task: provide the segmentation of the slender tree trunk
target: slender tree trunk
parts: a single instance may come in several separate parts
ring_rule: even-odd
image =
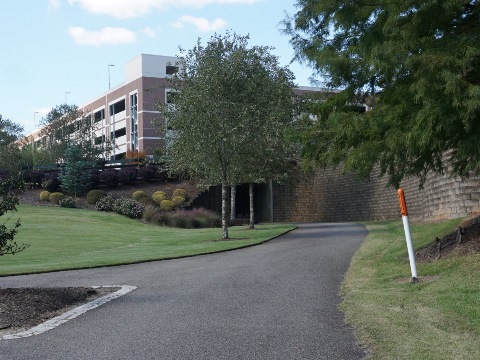
[[[230,218],[232,221],[235,220],[236,216],[236,186],[234,185],[232,185],[230,195],[231,195],[230,202],[231,207],[230,212]]]
[[[249,183],[249,196],[250,212],[249,229],[254,229],[254,206],[253,187],[253,183]]]
[[[228,235],[227,214],[227,186],[224,182],[222,185],[222,238],[223,240],[228,239]]]

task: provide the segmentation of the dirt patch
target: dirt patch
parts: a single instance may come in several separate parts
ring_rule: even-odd
[[[477,215],[462,222],[455,231],[451,232],[442,239],[436,238],[434,242],[425,248],[420,250],[415,253],[415,257],[419,261],[429,262],[456,255],[466,255],[480,252],[480,216]]]
[[[61,288],[0,288],[0,336],[14,333],[28,329],[42,323],[75,307],[88,302],[112,292],[117,291],[117,288],[97,288],[97,289],[86,287],[65,287]]]

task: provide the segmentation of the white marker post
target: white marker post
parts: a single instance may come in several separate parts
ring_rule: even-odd
[[[411,271],[412,275],[411,282],[414,283],[418,282],[416,267],[414,252],[408,219],[408,215],[406,203],[403,189],[399,188],[397,194],[398,192],[398,196],[400,207],[404,228],[406,239],[409,258]]]

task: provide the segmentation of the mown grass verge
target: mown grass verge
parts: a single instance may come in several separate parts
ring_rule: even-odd
[[[416,263],[420,282],[416,284],[407,282],[411,276],[403,228],[401,220],[366,224],[370,234],[353,258],[342,287],[343,302],[340,307],[345,313],[347,321],[356,327],[357,340],[370,351],[371,359],[480,359],[480,254],[442,259],[431,263]],[[436,236],[441,238],[454,229],[461,219],[435,224],[412,224],[412,238],[416,249],[424,247],[434,240]]]
[[[218,241],[221,237],[221,228],[195,229],[184,229],[160,227],[142,223],[117,214],[78,209],[73,209],[54,207],[40,207],[23,205],[18,207],[18,213],[10,213],[10,221],[20,218],[22,224],[15,239],[16,243],[26,243],[30,245],[25,251],[14,255],[5,255],[0,258],[0,276],[115,265],[190,256],[239,248],[261,243],[293,229],[294,226],[286,224],[273,224],[259,225],[252,231],[240,226],[229,228],[230,241]]]

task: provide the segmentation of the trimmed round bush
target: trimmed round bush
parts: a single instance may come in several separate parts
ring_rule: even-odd
[[[102,211],[109,212],[113,211],[113,208],[115,200],[109,195],[108,195],[101,198],[96,202],[95,207],[97,211]]]
[[[157,203],[159,204],[162,202],[160,201],[166,200],[166,193],[163,191],[157,191],[152,195],[152,199]]]
[[[49,195],[49,201],[53,204],[59,205],[60,200],[62,200],[65,196],[63,193],[59,192],[54,192]]]
[[[117,186],[119,182],[118,171],[114,169],[104,169],[100,174],[100,178],[101,182],[110,187],[115,187]]]
[[[132,198],[135,200],[139,201],[143,198],[148,197],[148,195],[142,190],[138,190],[134,192],[133,191]]]
[[[160,203],[160,209],[164,211],[172,211],[175,207],[174,203],[170,200],[162,200]]]
[[[92,190],[87,193],[87,203],[91,205],[95,205],[100,199],[108,195],[107,194],[105,191],[101,190]]]
[[[113,210],[119,214],[124,215],[130,218],[134,219],[138,219],[142,217],[145,207],[144,205],[133,199],[128,197],[123,197],[114,201]]]
[[[118,171],[118,174],[119,182],[125,185],[130,185],[135,183],[137,179],[137,170],[134,168],[123,168]]]
[[[76,200],[72,197],[68,196],[63,198],[59,201],[59,205],[62,207],[69,208],[75,208],[76,206]]]
[[[177,207],[181,206],[185,201],[185,198],[181,196],[174,196],[171,201],[172,201],[173,204]]]
[[[143,180],[147,181],[150,180],[155,177],[156,173],[156,169],[157,170],[155,166],[142,166],[144,167],[140,167],[137,172],[138,177],[143,178]]]
[[[173,193],[173,197],[179,196],[184,198],[185,199],[189,198],[188,197],[188,194],[186,190],[179,188],[177,189],[175,189]]]
[[[45,190],[43,191],[41,191],[39,196],[40,198],[40,200],[45,201],[49,201],[50,192]]]

